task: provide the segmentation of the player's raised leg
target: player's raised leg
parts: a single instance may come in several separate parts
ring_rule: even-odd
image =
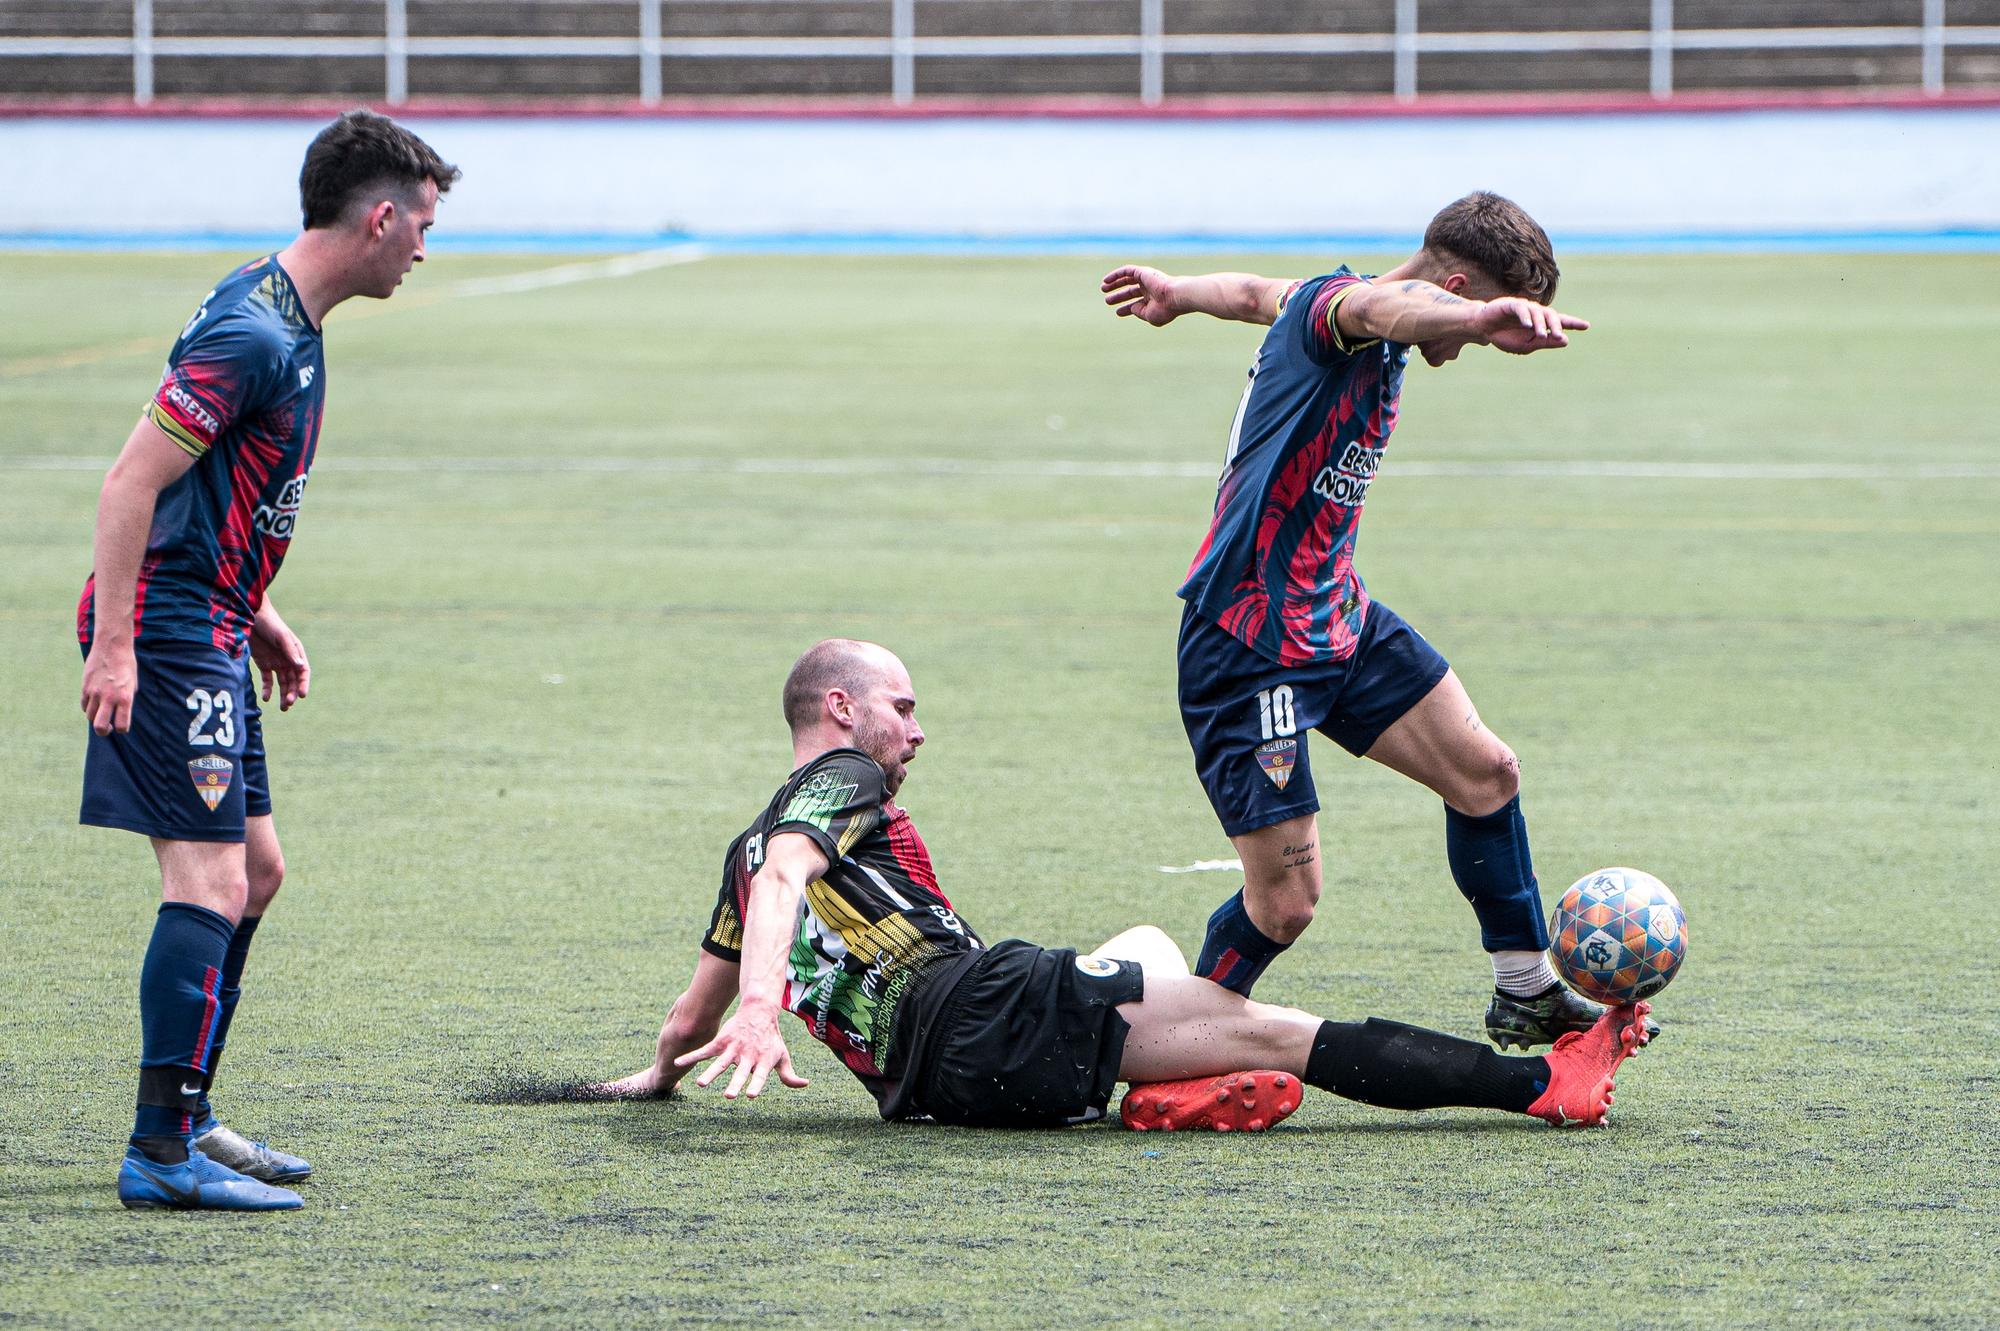
[[[270,1186],[209,1160],[192,1142],[221,1014],[223,973],[230,945],[248,896],[243,844],[152,839],[162,876],[163,900],[141,972],[142,1054],[134,1127],[118,1181],[121,1202],[130,1208],[291,1209],[301,1204],[296,1193]]]
[[[1489,1037],[1503,1048],[1549,1044],[1565,1033],[1589,1029],[1605,1010],[1561,986],[1547,958],[1548,935],[1520,802],[1520,765],[1515,753],[1483,723],[1455,671],[1448,671],[1426,696],[1385,730],[1364,755],[1426,786],[1444,801],[1447,857],[1454,881],[1475,912],[1494,972],[1495,990],[1485,1018]]]

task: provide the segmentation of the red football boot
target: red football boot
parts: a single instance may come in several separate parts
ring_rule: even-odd
[[[1301,1104],[1303,1087],[1297,1075],[1271,1070],[1255,1070],[1222,1075],[1131,1086],[1121,1104],[1120,1116],[1125,1125],[1134,1131],[1198,1129],[1252,1132],[1264,1131],[1292,1114]]]
[[[1588,1030],[1563,1034],[1545,1057],[1551,1075],[1545,1092],[1525,1111],[1558,1127],[1593,1127],[1605,1122],[1613,1101],[1614,1073],[1645,1041],[1649,1003],[1643,1002],[1607,1010]]]

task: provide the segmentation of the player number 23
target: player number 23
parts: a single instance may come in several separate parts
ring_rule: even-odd
[[[1280,685],[1273,689],[1259,691],[1257,697],[1262,738],[1267,740],[1277,737],[1293,735],[1296,730],[1292,688],[1288,685]]]
[[[233,699],[230,691],[222,690],[211,693],[204,689],[196,689],[186,697],[186,708],[195,714],[188,727],[188,741],[191,746],[232,746],[234,738]],[[216,723],[212,733],[205,733],[212,719]]]

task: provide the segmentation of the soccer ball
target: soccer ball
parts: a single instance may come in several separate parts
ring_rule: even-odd
[[[1570,886],[1559,900],[1551,922],[1551,958],[1561,978],[1580,995],[1610,1005],[1625,1005],[1662,991],[1679,969],[1686,951],[1686,917],[1674,893],[1656,878],[1639,870],[1613,867],[1591,873]]]

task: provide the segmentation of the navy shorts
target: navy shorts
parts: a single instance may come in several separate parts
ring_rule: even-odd
[[[1188,605],[1184,613],[1178,652],[1179,696],[1183,722],[1195,755],[1198,775],[1227,835],[1232,837],[1318,810],[1305,735],[1316,730],[1356,756],[1365,755],[1382,733],[1426,696],[1448,672],[1448,662],[1418,633],[1383,603],[1370,603],[1355,651],[1347,660],[1282,666],[1249,648]]]
[[[259,708],[251,678],[250,661],[203,644],[181,642],[141,643],[135,653],[138,678],[129,732],[101,737],[88,730],[80,822],[172,840],[244,842],[246,817],[268,815],[272,811]]]

